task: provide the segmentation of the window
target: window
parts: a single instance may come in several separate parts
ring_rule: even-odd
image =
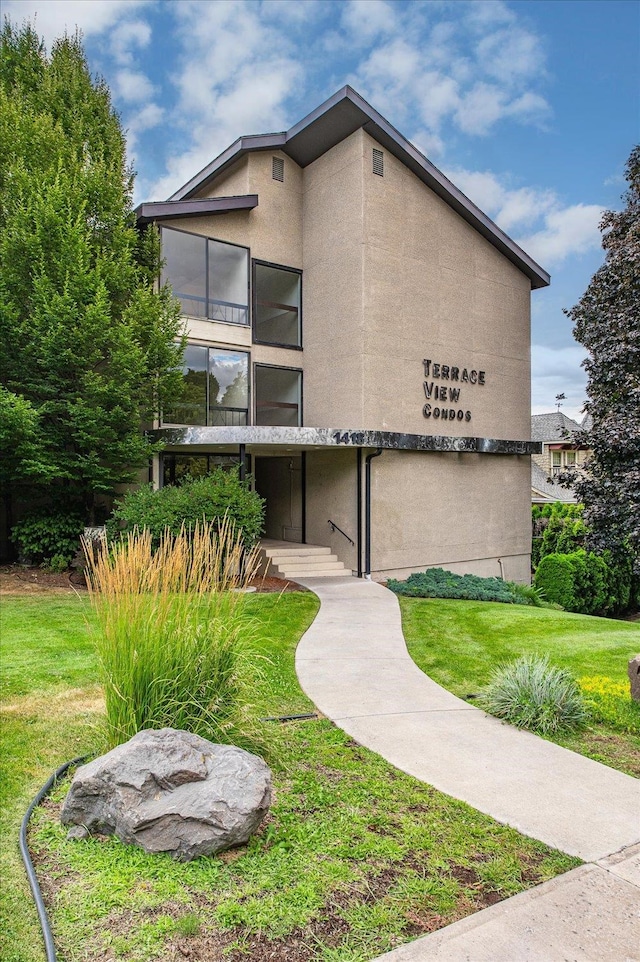
[[[255,424],[260,425],[285,426],[302,426],[302,372],[297,369],[276,367],[265,365],[255,365],[255,385],[256,407]]]
[[[173,485],[178,485],[188,478],[198,478],[206,475],[216,468],[221,468],[228,471],[237,469],[241,459],[236,455],[215,455],[201,454],[195,455],[176,453],[166,453],[161,456],[162,460],[162,486]]]
[[[279,346],[301,348],[301,275],[299,271],[261,262],[254,261],[254,341]]]
[[[384,158],[383,151],[373,148],[372,166],[373,173],[379,176],[384,176]]]
[[[575,469],[577,465],[577,454],[575,450],[568,450],[564,451],[556,450],[552,450],[552,475],[560,474],[562,471]]]
[[[184,354],[183,371],[185,389],[183,398],[164,414],[162,423],[211,426],[238,426],[247,424],[248,406],[248,353],[188,344]]]
[[[162,255],[165,262],[161,280],[170,284],[175,295],[181,302],[183,313],[195,317],[244,325],[248,324],[248,292],[249,250],[245,248],[174,229],[162,227]]]

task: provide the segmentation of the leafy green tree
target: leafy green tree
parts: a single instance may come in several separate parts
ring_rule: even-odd
[[[586,409],[592,420],[592,426],[575,439],[592,447],[593,453],[583,476],[572,474],[571,481],[580,501],[584,503],[588,545],[598,552],[608,550],[621,561],[630,551],[636,574],[640,572],[640,149],[638,145],[632,152],[626,166],[626,177],[629,184],[623,210],[605,212],[601,222],[605,262],[593,277],[583,297],[568,314],[574,323],[574,336],[589,352],[584,363],[588,376]]]
[[[0,36],[0,381],[15,415],[22,409],[22,429],[14,416],[17,434],[7,439],[9,447],[26,428],[42,470],[9,470],[5,476],[15,497],[36,497],[81,508],[87,520],[92,520],[97,498],[112,495],[117,486],[134,478],[154,449],[140,430],[180,391],[181,329],[179,310],[168,290],[153,289],[160,265],[159,241],[156,231],[136,232],[132,207],[132,174],[127,166],[124,135],[104,81],[92,79],[78,35],[55,41],[49,57],[31,25],[16,28],[6,22]],[[22,458],[20,464],[35,466],[34,458]],[[4,423],[11,436],[11,418]]]

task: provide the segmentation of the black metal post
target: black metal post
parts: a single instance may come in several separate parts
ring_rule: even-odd
[[[363,573],[362,568],[362,460],[361,456],[362,452],[362,448],[358,447],[356,451],[357,487],[357,535],[356,539],[357,543],[357,574],[358,578],[362,578]]]
[[[365,568],[364,577],[370,580],[371,574],[371,460],[376,457],[382,455],[382,449],[378,448],[375,452],[366,456],[365,463]]]

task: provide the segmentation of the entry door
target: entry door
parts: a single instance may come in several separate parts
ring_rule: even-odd
[[[297,542],[303,542],[303,459],[300,455],[292,457],[256,457],[254,469],[255,487],[257,491],[266,501],[265,536],[270,539]]]

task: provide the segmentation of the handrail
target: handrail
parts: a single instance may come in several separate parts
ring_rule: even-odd
[[[336,524],[332,520],[328,519],[328,524],[331,526],[332,532],[338,531],[341,534],[349,541],[352,546],[355,546],[355,542]]]

